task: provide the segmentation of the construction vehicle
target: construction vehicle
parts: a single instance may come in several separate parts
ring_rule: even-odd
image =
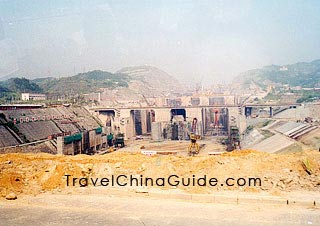
[[[191,156],[196,156],[194,155],[199,154],[200,148],[198,144],[197,145],[197,140],[201,138],[200,135],[197,135],[193,133],[190,133],[190,140],[191,142],[189,146],[188,147],[188,155]]]
[[[240,141],[240,137],[239,128],[236,126],[231,126],[230,128],[230,132],[227,142],[227,151],[232,151],[236,149],[241,149]]]
[[[121,148],[125,146],[124,141],[124,133],[118,133],[115,137],[115,139],[114,146],[117,147],[120,145]]]

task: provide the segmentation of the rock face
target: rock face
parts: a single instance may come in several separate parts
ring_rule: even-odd
[[[140,93],[146,96],[160,95],[164,95],[169,93],[178,92],[183,90],[183,86],[173,77],[167,73],[155,67],[151,66],[135,66],[133,67],[126,67],[121,69],[116,73],[126,74],[130,76],[132,80],[130,81],[129,86],[130,89],[138,93]]]

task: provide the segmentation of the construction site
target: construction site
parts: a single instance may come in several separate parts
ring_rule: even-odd
[[[320,1],[233,1],[156,1],[104,0],[84,1],[66,0],[56,1],[0,0],[0,225],[25,225],[58,226],[62,225],[205,226],[253,225],[272,226],[319,226],[320,220]]]
[[[101,177],[116,174],[141,174],[149,176],[166,176],[173,174],[184,176],[201,175],[206,173],[224,180],[228,175],[243,177],[255,176],[261,178],[263,185],[256,187],[187,187],[177,188],[193,193],[210,193],[221,190],[242,190],[246,192],[266,192],[273,193],[295,191],[320,191],[319,144],[320,135],[319,120],[320,105],[286,106],[276,112],[252,116],[246,112],[245,107],[205,107],[172,109],[166,107],[162,108],[133,110],[129,108],[119,109],[89,109],[67,105],[55,107],[23,106],[16,105],[1,110],[1,156],[0,194],[4,198],[12,192],[16,194],[38,194],[42,192],[72,191],[78,189],[66,187],[64,175],[70,173],[76,177],[86,177],[90,176]],[[149,187],[143,187],[148,191]]]
[[[301,104],[267,104],[259,105],[247,104],[241,105],[231,104],[222,106],[217,103],[211,105],[181,106],[101,106],[79,106],[68,104],[49,106],[29,104],[0,105],[0,206],[5,205],[0,212],[0,216],[8,224],[32,224],[42,218],[41,211],[45,211],[48,215],[43,221],[48,219],[58,225],[65,224],[75,225],[65,215],[76,216],[81,223],[87,217],[97,215],[91,222],[109,221],[108,225],[117,225],[116,218],[126,223],[139,225],[143,222],[169,224],[178,220],[189,225],[192,220],[208,225],[212,225],[212,217],[209,213],[217,211],[217,216],[225,216],[227,208],[237,209],[237,213],[243,213],[245,217],[245,211],[259,216],[261,204],[272,208],[276,211],[270,215],[261,214],[260,218],[272,223],[279,222],[271,216],[285,215],[294,208],[299,219],[308,216],[310,222],[320,222],[317,212],[320,201],[320,107],[319,103]],[[157,203],[158,207],[169,204],[175,213],[182,209],[195,207],[204,208],[207,212],[198,212],[198,219],[184,213],[174,214],[160,211],[153,203]],[[137,213],[135,207],[143,204],[150,209],[150,213]],[[229,217],[225,217],[225,225],[236,224]],[[11,220],[15,213],[22,217],[17,220]],[[26,219],[30,212],[39,214]],[[104,209],[101,205],[109,205],[111,210]],[[283,223],[293,225],[293,221],[284,221]],[[252,218],[245,218],[244,222],[251,222]],[[49,218],[53,214],[62,218]],[[112,216],[114,220],[102,216]]]

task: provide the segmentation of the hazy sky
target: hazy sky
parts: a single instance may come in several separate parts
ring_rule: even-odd
[[[222,1],[159,1],[117,0],[113,1],[91,0],[0,0],[0,78],[13,73],[28,77],[67,76],[80,72],[96,69],[100,69],[113,72],[123,67],[146,64],[158,67],[179,79],[184,79],[188,81],[199,80],[210,83],[224,80],[229,81],[240,72],[271,64],[288,64],[300,61],[310,61],[320,58],[320,1],[266,0],[252,1],[248,0]]]

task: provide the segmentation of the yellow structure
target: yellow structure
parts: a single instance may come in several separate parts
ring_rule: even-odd
[[[199,153],[200,149],[200,148],[196,141],[201,138],[200,135],[195,135],[197,134],[190,133],[190,138],[191,142],[188,148],[188,154],[189,156],[193,156]]]

